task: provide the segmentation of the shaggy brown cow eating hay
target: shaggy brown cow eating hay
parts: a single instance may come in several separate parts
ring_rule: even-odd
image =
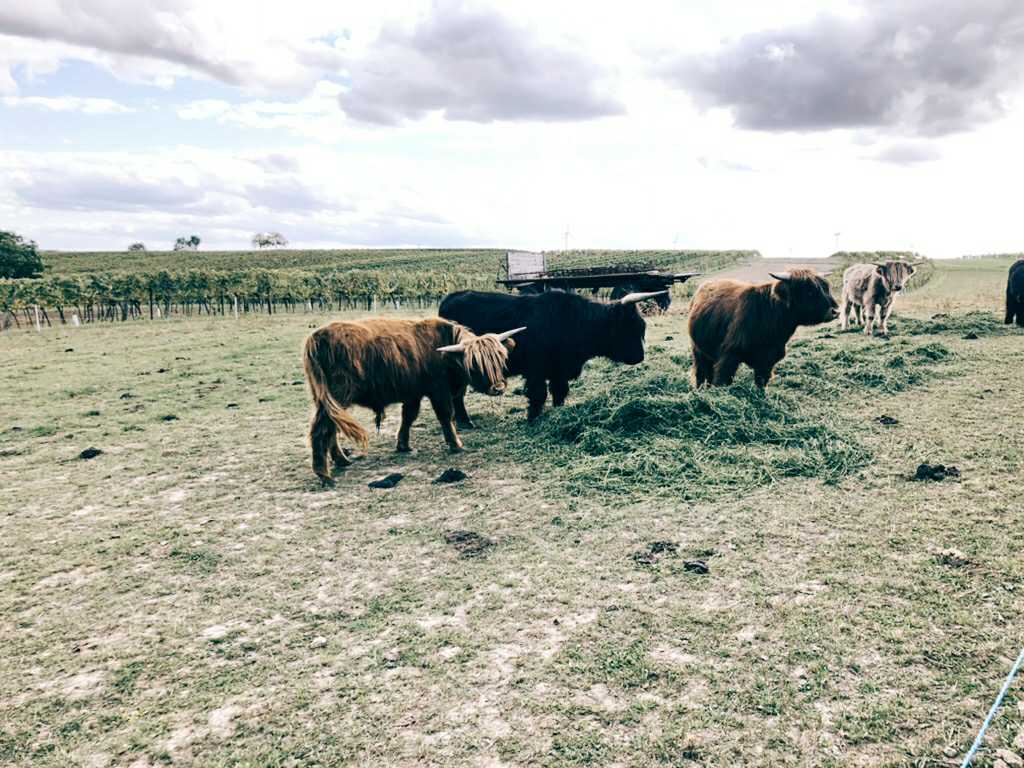
[[[354,404],[374,410],[378,427],[388,405],[402,402],[402,421],[397,440],[397,451],[409,452],[409,433],[424,396],[429,398],[451,452],[464,448],[453,423],[453,397],[462,395],[468,385],[485,394],[498,395],[504,392],[508,351],[515,345],[510,337],[524,328],[478,336],[462,326],[443,319],[414,320],[374,319],[357,322],[333,322],[316,330],[305,340],[304,367],[314,405],[310,429],[313,469],[324,485],[334,484],[327,466],[328,452],[337,466],[348,466],[352,460],[337,442],[339,432],[365,450],[369,435],[346,410]]]

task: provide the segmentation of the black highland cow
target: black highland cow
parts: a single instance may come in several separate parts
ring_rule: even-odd
[[[562,405],[568,393],[570,381],[579,377],[586,362],[595,357],[604,357],[613,361],[632,365],[643,361],[646,324],[637,307],[638,302],[665,293],[633,293],[610,303],[596,302],[572,293],[553,291],[532,295],[514,295],[494,292],[460,291],[446,297],[439,307],[439,315],[468,327],[475,333],[489,333],[491,328],[527,327],[516,339],[516,345],[509,355],[507,374],[524,376],[529,403],[528,419],[533,420],[542,413],[549,387],[554,407]],[[460,396],[454,404],[457,424],[469,428],[472,423]]]
[[[1009,325],[1016,321],[1017,326],[1024,327],[1024,259],[1018,259],[1011,267],[1009,271],[1006,295],[1006,309],[1005,324]]]

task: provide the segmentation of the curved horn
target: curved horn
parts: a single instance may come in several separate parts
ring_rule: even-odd
[[[819,272],[818,275],[823,278],[826,278],[832,274],[835,270],[829,270],[825,272]]]
[[[465,343],[460,343],[458,344],[450,345],[437,348],[437,351],[443,354],[447,353],[451,353],[462,352],[465,350]]]
[[[790,280],[791,276],[788,272],[775,273],[769,272],[770,276],[775,279],[781,281],[786,281]]]
[[[623,305],[634,304],[641,301],[659,296],[668,294],[668,290],[660,290],[662,291],[637,293],[630,293],[620,299],[618,303]]]
[[[522,331],[527,330],[525,326],[510,330],[500,334],[497,334],[496,337],[499,342],[502,342],[510,338],[514,335]]]
[[[926,263],[926,260],[923,260],[919,261],[911,262],[909,265],[913,267],[920,266]]]

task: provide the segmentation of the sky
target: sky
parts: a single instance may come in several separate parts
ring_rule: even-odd
[[[934,258],[1024,250],[1019,184],[1024,177],[1024,2],[1013,0],[784,0],[760,4],[738,0],[644,0],[614,4],[525,0],[514,3],[411,0],[258,3],[221,0],[6,0],[0,4],[0,228],[18,232],[47,249],[119,250],[138,240],[155,250],[169,248],[177,236],[199,234],[205,249],[245,249],[255,231],[281,231],[295,247],[425,247],[758,249],[767,257],[815,258],[840,250],[914,250]]]

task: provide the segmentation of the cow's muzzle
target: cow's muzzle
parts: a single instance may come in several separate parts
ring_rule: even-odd
[[[506,384],[496,384],[490,386],[487,393],[490,396],[500,396],[504,394],[506,389]]]

